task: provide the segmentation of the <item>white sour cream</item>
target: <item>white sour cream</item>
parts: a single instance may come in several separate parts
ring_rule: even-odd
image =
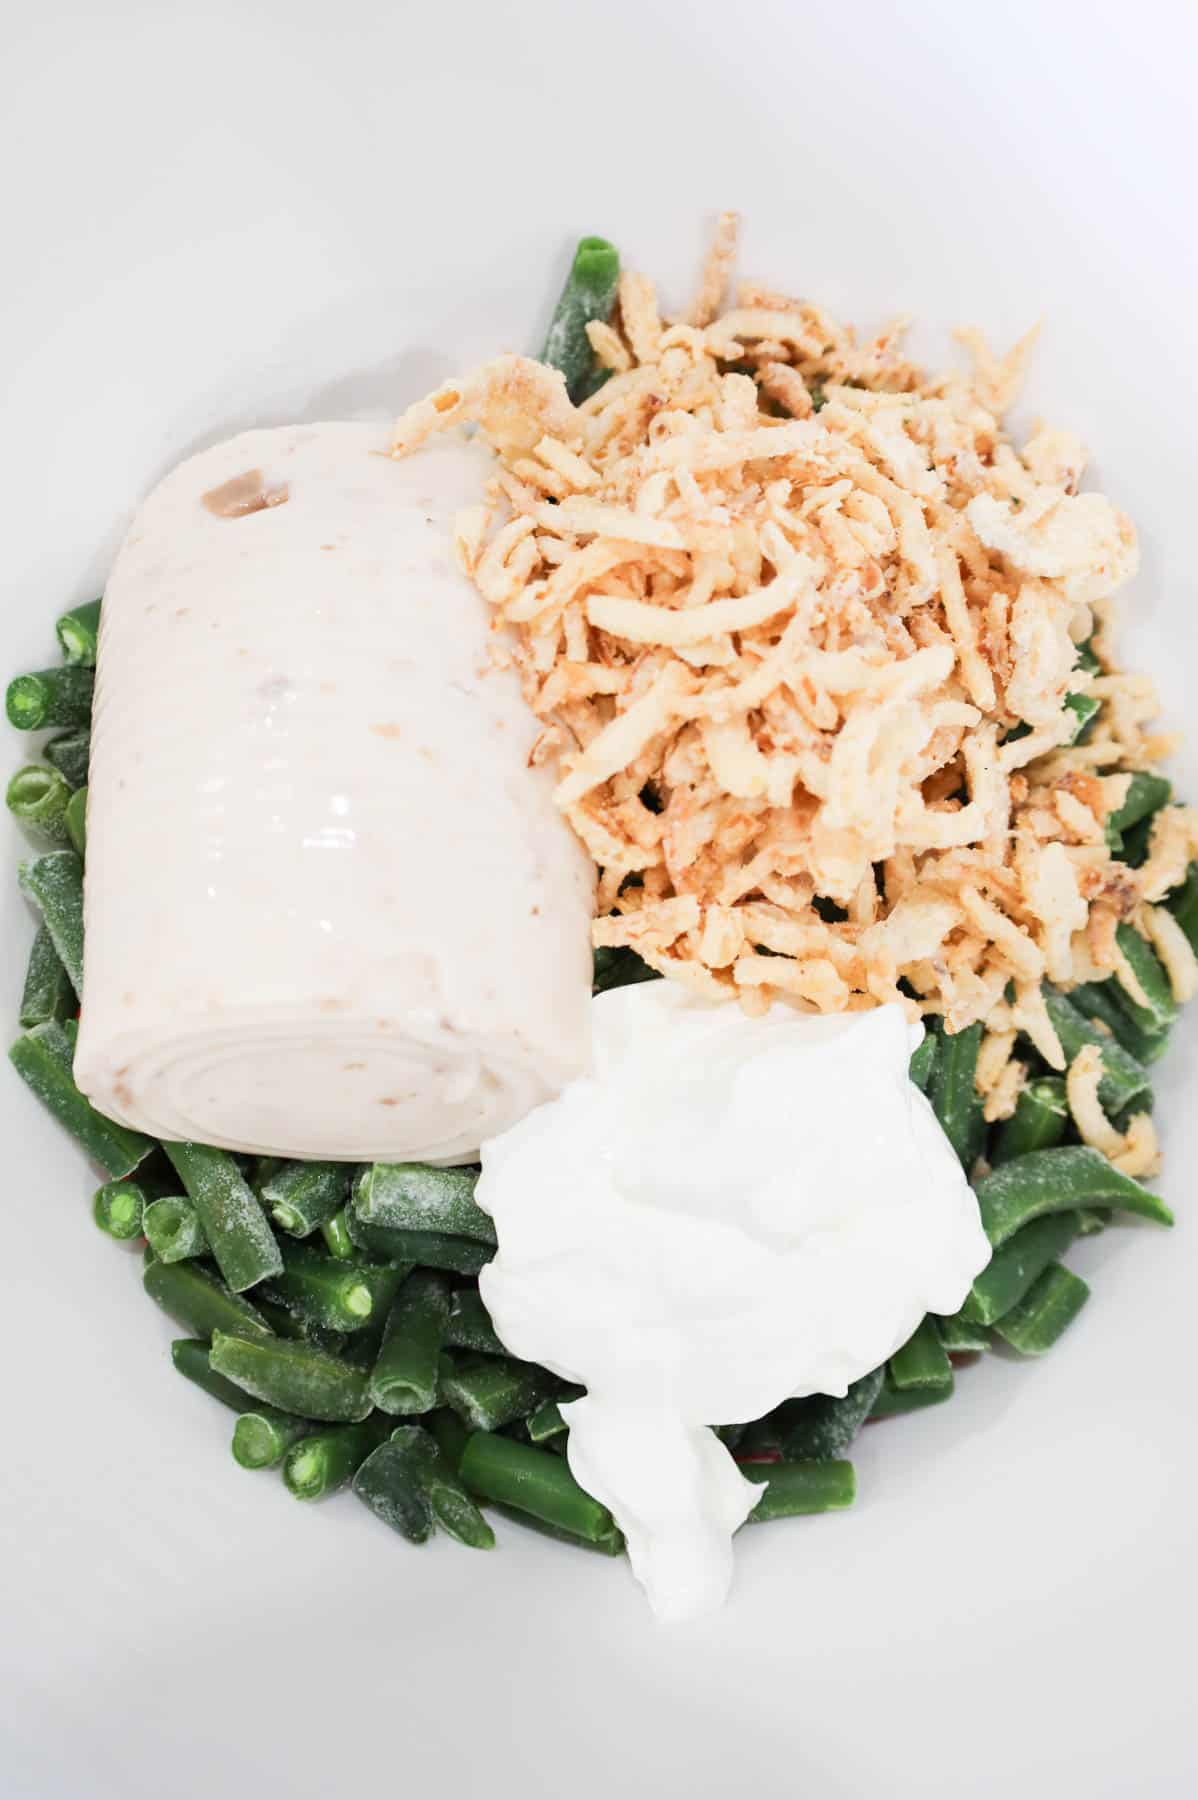
[[[908,1060],[923,1034],[895,1005],[860,1014],[816,1019],[777,1005],[761,1020],[695,999],[674,983],[655,982],[608,993],[594,1002],[594,1071],[485,1146],[478,1198],[495,1219],[500,1250],[479,1281],[499,1334],[514,1352],[587,1387],[586,1397],[567,1407],[570,1465],[580,1484],[610,1507],[626,1536],[632,1568],[660,1617],[681,1620],[720,1605],[732,1579],[732,1536],[760,1496],[709,1426],[758,1418],[790,1396],[840,1394],[903,1344],[926,1312],[954,1313],[990,1254],[971,1189],[928,1104],[908,1078]]]

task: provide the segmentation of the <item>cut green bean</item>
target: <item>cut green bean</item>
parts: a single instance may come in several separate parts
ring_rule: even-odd
[[[1019,1094],[1014,1113],[997,1127],[990,1157],[991,1164],[996,1167],[1032,1150],[1051,1148],[1060,1143],[1066,1134],[1070,1120],[1064,1079],[1057,1077],[1042,1077],[1029,1082]]]
[[[563,373],[570,398],[577,404],[586,398],[596,372],[596,360],[585,328],[590,322],[608,320],[615,303],[619,277],[619,254],[609,241],[593,236],[580,238],[567,279],[553,314],[540,360]]]
[[[856,1497],[855,1471],[852,1463],[844,1460],[823,1460],[741,1464],[741,1472],[749,1480],[764,1487],[762,1496],[749,1515],[747,1523],[766,1522],[781,1518],[810,1515],[848,1508]]]
[[[1060,1256],[1078,1233],[1080,1221],[1075,1210],[1046,1213],[1017,1230],[994,1254],[989,1264],[975,1279],[961,1311],[961,1316],[982,1326],[992,1325],[1020,1302],[1046,1267]]]
[[[77,996],[82,994],[83,960],[83,864],[77,853],[69,848],[50,852],[18,866],[18,877],[21,888],[39,908],[57,953],[67,971]]]
[[[1116,941],[1143,995],[1143,1001],[1137,1000],[1125,988],[1119,999],[1133,1021],[1147,1034],[1167,1032],[1176,1020],[1179,1010],[1165,969],[1152,947],[1131,925],[1122,922],[1116,929]]]
[[[1153,814],[1170,800],[1173,787],[1168,779],[1145,772],[1132,773],[1127,794],[1121,805],[1107,816],[1107,832],[1121,833]]]
[[[95,667],[99,626],[102,601],[97,599],[73,608],[59,617],[56,623],[56,634],[66,663]]]
[[[449,1311],[449,1297],[445,1279],[434,1271],[419,1269],[407,1277],[392,1303],[368,1389],[375,1406],[393,1415],[429,1413],[437,1404],[440,1354]]]
[[[180,1339],[171,1343],[171,1356],[173,1365],[177,1371],[194,1384],[232,1410],[241,1412],[252,1407],[254,1403],[244,1392],[213,1370],[210,1363],[209,1346],[204,1339]]]
[[[434,1168],[424,1164],[374,1164],[365,1166],[354,1181],[352,1211],[366,1224],[398,1230],[474,1239],[493,1248],[497,1241],[493,1220],[472,1199],[479,1178],[477,1170]]]
[[[843,1398],[817,1394],[785,1401],[765,1418],[742,1427],[736,1443],[730,1446],[749,1456],[761,1452],[778,1454],[787,1461],[823,1461],[839,1459],[849,1448],[872,1411],[882,1385],[884,1371],[881,1367],[850,1384]]]
[[[360,1330],[376,1318],[383,1319],[401,1280],[398,1269],[357,1260],[344,1262],[306,1244],[289,1240],[281,1247],[282,1271],[268,1282],[268,1296],[282,1302],[308,1324],[328,1330],[351,1332]]]
[[[970,1169],[982,1150],[985,1134],[982,1098],[976,1088],[975,1075],[982,1034],[982,1024],[977,1023],[952,1035],[945,1033],[940,1036],[939,1049],[928,1092],[928,1096],[941,1126],[966,1170]]]
[[[475,1431],[468,1440],[461,1458],[461,1478],[467,1488],[477,1495],[527,1513],[549,1525],[592,1542],[611,1537],[616,1528],[610,1512],[578,1485],[564,1460],[553,1453],[492,1432]]]
[[[495,1545],[494,1533],[451,1465],[442,1454],[437,1439],[421,1426],[405,1425],[393,1430],[390,1441],[407,1461],[411,1475],[427,1497],[435,1523],[457,1541],[470,1548],[489,1549]]]
[[[1124,989],[1114,977],[1101,982],[1082,984],[1070,990],[1069,997],[1071,1004],[1089,1020],[1106,1026],[1114,1040],[1142,1065],[1146,1066],[1159,1058],[1168,1046],[1169,1037],[1167,1030],[1145,1029],[1133,1019],[1124,1001]]]
[[[936,1324],[943,1346],[950,1356],[961,1355],[982,1354],[990,1349],[992,1340],[989,1331],[985,1326],[965,1318],[962,1313],[946,1317],[937,1317]]]
[[[1071,745],[1083,740],[1088,729],[1101,709],[1101,701],[1090,694],[1078,691],[1066,694],[1064,705],[1074,714],[1076,722],[1069,737],[1064,740],[1064,745]]]
[[[1045,984],[1042,990],[1049,1017],[1061,1043],[1067,1062],[1071,1063],[1086,1044],[1095,1044],[1103,1053],[1103,1075],[1099,1085],[1099,1099],[1108,1112],[1118,1112],[1150,1089],[1149,1076],[1143,1065],[1130,1055],[1105,1031],[1084,1017],[1065,995]]]
[[[63,775],[73,790],[87,783],[90,753],[90,731],[85,727],[51,738],[43,747],[43,754],[48,762]]]
[[[281,1162],[258,1183],[258,1191],[275,1224],[292,1236],[306,1238],[340,1211],[349,1197],[350,1167],[344,1163],[322,1162]]]
[[[396,1264],[426,1266],[465,1276],[476,1276],[494,1254],[492,1247],[473,1239],[426,1231],[399,1230],[363,1221],[352,1206],[345,1213],[346,1227],[353,1244],[371,1255]]]
[[[94,681],[93,670],[79,665],[64,665],[16,677],[8,686],[6,697],[7,716],[11,725],[21,730],[83,726],[90,719]]]
[[[143,1271],[143,1288],[164,1312],[198,1336],[208,1339],[216,1332],[271,1340],[273,1335],[266,1319],[249,1301],[233,1293],[209,1270],[193,1260],[168,1264],[155,1258],[147,1261]]]
[[[211,1357],[213,1368],[270,1406],[310,1419],[331,1422],[357,1422],[366,1418],[371,1410],[366,1372],[305,1342],[237,1337],[218,1331],[213,1334]]]
[[[297,1500],[311,1501],[323,1499],[346,1485],[364,1460],[386,1438],[391,1422],[379,1414],[372,1414],[363,1422],[332,1427],[312,1433],[288,1451],[284,1457],[282,1474],[284,1485]]]
[[[292,1446],[315,1431],[312,1422],[274,1408],[257,1405],[251,1401],[235,1425],[231,1445],[234,1460],[247,1471],[278,1467]]]
[[[1100,1152],[1087,1146],[1065,1146],[1031,1153],[990,1172],[975,1186],[983,1227],[996,1250],[1030,1221],[1052,1213],[1074,1211],[1079,1206],[1112,1208],[1129,1212],[1166,1225],[1173,1224],[1173,1215],[1158,1196],[1112,1166]]]
[[[954,1384],[951,1380],[947,1385],[915,1387],[898,1389],[887,1374],[870,1413],[871,1422],[936,1405],[948,1400],[954,1391]]]
[[[180,1196],[165,1196],[153,1201],[145,1209],[143,1227],[148,1242],[161,1262],[168,1264],[208,1253],[208,1244],[196,1208],[187,1198]]]
[[[995,1330],[1013,1348],[1023,1355],[1041,1355],[1053,1346],[1076,1317],[1089,1298],[1090,1290],[1084,1281],[1058,1263],[1052,1263],[1041,1275],[1021,1302],[996,1323]]]
[[[910,1338],[890,1359],[887,1372],[889,1381],[900,1391],[916,1388],[940,1388],[952,1385],[952,1367],[933,1318],[929,1315],[925,1317]]]
[[[319,1228],[320,1234],[330,1255],[341,1260],[351,1260],[355,1253],[355,1246],[348,1231],[347,1220],[348,1209],[343,1208],[331,1218],[323,1222]]]
[[[495,1355],[507,1355],[506,1347],[496,1333],[485,1305],[476,1288],[462,1288],[452,1295],[443,1341],[447,1348],[471,1350],[476,1352]]]
[[[387,1440],[372,1450],[356,1471],[352,1484],[354,1494],[376,1517],[410,1542],[422,1545],[432,1534],[435,1525],[432,1507],[414,1459],[404,1446]]]
[[[74,1021],[48,1021],[21,1035],[8,1051],[11,1063],[35,1095],[81,1145],[89,1156],[116,1179],[131,1174],[152,1150],[152,1140],[110,1120],[94,1109],[76,1086],[72,1071],[75,1043]]]
[[[176,1142],[163,1146],[197,1211],[203,1230],[224,1280],[237,1293],[283,1271],[283,1259],[259,1201],[230,1154],[221,1150],[189,1142]]]
[[[1135,869],[1142,867],[1148,856],[1151,837],[1155,822],[1155,814],[1142,819],[1125,831],[1117,834],[1115,843],[1111,845],[1112,851],[1118,860],[1128,867]]]
[[[87,787],[85,786],[70,793],[65,812],[65,822],[67,835],[72,846],[81,859],[85,858],[86,850],[86,825]]]
[[[534,1444],[542,1444],[566,1433],[567,1426],[557,1402],[551,1400],[543,1403],[527,1418],[526,1427],[530,1441]]]
[[[456,1474],[459,1470],[461,1457],[470,1434],[468,1428],[454,1411],[447,1407],[439,1407],[422,1419],[422,1423],[432,1434],[448,1467]]]
[[[597,948],[594,953],[593,972],[593,993],[597,995],[615,989],[644,982],[662,979],[658,971],[653,969],[628,946]]]
[[[1198,950],[1198,863],[1190,863],[1184,883],[1170,895],[1167,903],[1186,935],[1192,947]]]
[[[505,1425],[528,1418],[553,1391],[552,1378],[538,1366],[501,1357],[467,1355],[460,1358],[443,1362],[439,1389],[441,1400],[459,1414],[472,1430],[493,1432]]]
[[[260,1312],[274,1335],[291,1340],[304,1340],[333,1355],[340,1355],[347,1352],[350,1344],[357,1341],[349,1334],[316,1326],[299,1316],[284,1304],[270,1299],[259,1287],[254,1294],[254,1306]]]
[[[613,1557],[622,1555],[626,1547],[623,1535],[613,1521],[611,1528],[593,1538],[588,1538],[558,1527],[530,1513],[513,1506],[487,1499],[486,1503],[489,1511],[497,1514],[524,1530],[530,1530],[539,1535],[577,1550]],[[553,1450],[545,1453],[553,1456]]]
[[[104,1184],[97,1191],[93,1200],[93,1219],[100,1230],[117,1241],[129,1241],[142,1235],[145,1198],[143,1191],[135,1182],[115,1180]]]
[[[66,844],[70,838],[68,814],[72,794],[66,779],[59,771],[42,764],[28,764],[17,770],[8,783],[5,802],[11,815],[34,838],[58,845]]]
[[[20,1006],[19,1023],[24,1030],[53,1021],[62,1021],[75,1014],[77,1003],[73,987],[43,920],[38,926],[28,960]]]
[[[930,1029],[925,1031],[925,1037],[910,1058],[909,1075],[912,1082],[923,1092],[927,1092],[935,1073],[938,1057],[939,1035]]]

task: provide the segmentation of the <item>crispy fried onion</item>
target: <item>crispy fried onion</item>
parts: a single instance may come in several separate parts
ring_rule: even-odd
[[[781,998],[806,1011],[841,1011],[898,999],[957,1031],[981,1019],[988,1029],[977,1078],[990,1119],[1010,1114],[1024,1077],[1019,1035],[1057,1069],[1066,1062],[1040,992],[1117,970],[1116,924],[1135,913],[1181,996],[1198,986],[1194,954],[1159,902],[1198,853],[1198,814],[1172,806],[1158,816],[1140,869],[1119,863],[1104,832],[1132,773],[1168,748],[1147,730],[1158,709],[1150,683],[1118,672],[1110,657],[1109,598],[1137,566],[1135,530],[1103,495],[1078,491],[1085,453],[1072,435],[1042,429],[1020,450],[1001,422],[1017,391],[1033,336],[1000,359],[970,333],[971,369],[929,376],[903,354],[901,321],[864,340],[811,304],[753,284],[727,297],[736,244],[736,217],[722,214],[696,298],[676,319],[664,314],[651,281],[625,273],[614,317],[591,326],[591,343],[609,379],[576,408],[555,371],[506,355],[419,401],[396,424],[392,454],[407,455],[432,432],[471,422],[496,452],[495,476],[458,532],[458,556],[488,603],[544,729],[535,755],[557,764],[556,801],[601,869],[595,944],[630,946],[662,973],[757,1012]],[[1151,1163],[1144,1127],[1120,1136],[1100,1119],[1091,1067],[1070,1074],[1083,1133],[1126,1166]],[[1078,742],[1081,697],[1099,704]],[[1078,649],[1088,639],[1100,650],[1101,669]]]

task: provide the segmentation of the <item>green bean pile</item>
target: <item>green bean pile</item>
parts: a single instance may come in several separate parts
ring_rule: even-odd
[[[72,1070],[83,948],[82,892],[90,718],[100,601],[68,611],[56,624],[63,663],[13,680],[5,704],[13,727],[54,733],[8,784],[7,805],[40,852],[19,866],[20,885],[39,912],[10,1059],[20,1076],[108,1178],[93,1197],[94,1222],[112,1241],[143,1245],[143,1289],[186,1333],[170,1350],[178,1372],[233,1412],[232,1457],[245,1470],[277,1469],[294,1498],[314,1501],[347,1486],[376,1517],[413,1544],[439,1529],[473,1549],[495,1543],[483,1507],[566,1542],[617,1556],[624,1541],[609,1511],[577,1485],[564,1457],[569,1432],[560,1405],[582,1392],[543,1368],[511,1358],[496,1334],[476,1285],[497,1244],[492,1223],[473,1198],[479,1169],[299,1162],[241,1156],[193,1143],[157,1143],[100,1115],[75,1086]],[[855,1498],[855,1475],[846,1453],[865,1423],[948,1400],[958,1363],[1001,1343],[1028,1357],[1052,1347],[1089,1298],[1088,1285],[1059,1260],[1075,1240],[1104,1229],[1116,1211],[1171,1225],[1165,1203],[1078,1140],[1063,1082],[1024,1044],[1031,1075],[1009,1120],[988,1127],[975,1081],[981,1025],[949,1035],[934,1020],[910,1067],[967,1172],[980,1168],[976,1197],[994,1255],[955,1317],[927,1317],[887,1364],[851,1385],[846,1396],[788,1400],[757,1422],[715,1422],[719,1435],[763,1493],[750,1518],[759,1521],[844,1508]],[[1050,1016],[1069,1061],[1090,1043],[1102,1048],[1101,1102],[1115,1122],[1152,1105],[1148,1066],[1162,1054],[1177,1012],[1162,965],[1140,935],[1123,926],[1118,938],[1140,987],[1137,1001],[1113,978],[1065,992],[1045,990]],[[585,325],[611,312],[620,262],[609,243],[583,239],[545,347],[577,398],[599,383]],[[1142,861],[1152,816],[1171,796],[1162,778],[1138,773],[1109,829],[1124,862]],[[657,977],[628,949],[595,953],[595,992]],[[1198,949],[1198,863],[1168,904]]]

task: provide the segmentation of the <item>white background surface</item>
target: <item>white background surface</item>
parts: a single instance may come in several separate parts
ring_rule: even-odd
[[[810,294],[867,324],[905,309],[938,326],[976,320],[1002,341],[1044,316],[1032,404],[1092,443],[1099,478],[1143,527],[1146,565],[1133,599],[1135,655],[1156,669],[1175,725],[1196,666],[1194,407],[1198,309],[1190,183],[1195,162],[1193,9],[1158,5],[794,4],[608,0],[606,5],[411,3],[6,4],[0,149],[6,275],[0,290],[3,666],[6,674],[49,656],[53,615],[96,591],[134,501],[186,449],[246,423],[389,409],[475,351],[535,346],[575,234],[603,231],[681,302],[713,208],[733,204],[748,216],[742,271]],[[228,1458],[228,1417],[169,1370],[169,1327],[140,1295],[135,1262],[91,1228],[85,1169],[9,1075],[0,1080],[7,1217],[0,1260],[3,1412],[0,1790],[17,1800],[111,1800],[435,1790],[446,1795],[712,1796],[745,1787],[824,1798],[1176,1795],[1194,1791],[1194,1307],[1198,1278],[1192,1030],[1187,1028],[1160,1084],[1178,1232],[1114,1231],[1070,1257],[1096,1283],[1094,1302],[1043,1366],[994,1361],[963,1376],[950,1407],[868,1430],[857,1455],[861,1500],[853,1513],[745,1535],[734,1602],[720,1619],[672,1633],[655,1627],[624,1569],[503,1530],[502,1554],[408,1550],[347,1499],[308,1511]],[[3,884],[4,1016],[12,1018],[30,924],[10,878]]]

